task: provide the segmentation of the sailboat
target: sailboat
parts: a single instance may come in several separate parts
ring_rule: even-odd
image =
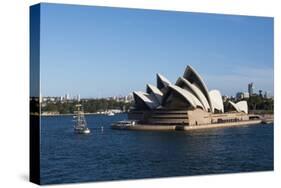
[[[81,104],[77,104],[76,106],[75,104],[76,110],[77,111],[74,111],[75,116],[74,114],[73,118],[75,122],[74,128],[74,132],[80,134],[88,134],[90,133],[90,129],[87,126],[86,120],[85,118],[83,109]]]
[[[106,115],[110,116],[114,116],[115,114],[111,111]]]

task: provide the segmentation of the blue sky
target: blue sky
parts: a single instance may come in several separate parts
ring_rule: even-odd
[[[187,64],[193,66],[203,78],[209,89],[219,89],[223,95],[235,95],[237,91],[247,91],[248,82],[254,82],[256,91],[260,89],[268,91],[273,95],[273,19],[262,17],[238,16],[150,10],[128,9],[50,4],[42,4],[41,9],[41,90],[42,96],[59,96],[69,93],[73,95],[79,94],[83,97],[103,97],[121,95],[126,95],[132,91],[145,90],[145,83],[156,84],[156,73],[161,73],[173,83],[182,75]]]

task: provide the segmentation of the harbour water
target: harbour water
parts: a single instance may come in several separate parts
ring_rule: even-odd
[[[73,124],[71,116],[58,116],[42,117],[41,122],[41,183],[46,184],[117,180],[148,178],[214,174],[260,171],[266,171],[273,170],[273,125],[256,125],[236,127],[207,129],[203,130],[160,132],[112,130],[109,125],[114,121],[126,120],[127,114],[118,114],[114,116],[98,115],[90,115],[86,116],[88,126],[91,130],[91,134],[87,135],[81,135],[73,133]]]

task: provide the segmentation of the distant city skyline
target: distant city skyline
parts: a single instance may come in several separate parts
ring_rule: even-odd
[[[259,88],[256,88],[256,90],[253,82],[252,82],[248,84],[248,92],[245,88],[245,90],[237,91],[231,95],[226,95],[222,94],[222,96],[232,97],[236,97],[238,93],[239,94],[248,94],[250,96],[254,94],[260,94],[261,91],[263,95],[267,95],[268,97],[272,97],[273,95],[274,94],[269,91],[263,90]],[[43,95],[41,93],[41,97],[62,97],[68,99],[75,99],[79,98],[80,100],[80,94],[76,94],[65,92],[64,94],[58,95],[47,95],[49,96]],[[83,97],[84,99],[89,98],[103,98],[120,97],[125,97],[131,95],[132,97],[133,93],[134,92],[130,92],[130,93],[122,95],[121,94],[117,95],[105,96],[98,96],[92,97],[94,96]],[[252,93],[249,92],[249,84],[252,84],[253,88],[252,89]]]
[[[274,95],[273,46],[273,18],[263,17],[238,16],[180,12],[132,9],[109,8],[103,7],[63,5],[43,3],[41,9],[41,48],[40,55],[41,95],[46,96],[62,96],[67,93],[75,95],[80,94],[81,98],[120,96],[125,96],[133,91],[144,90],[145,83],[156,85],[156,73],[161,73],[173,83],[183,74],[182,70],[189,64],[194,67],[203,78],[210,90],[217,89],[221,91],[222,95],[235,96],[237,92],[248,92],[248,84],[253,82],[257,94],[259,89]]]

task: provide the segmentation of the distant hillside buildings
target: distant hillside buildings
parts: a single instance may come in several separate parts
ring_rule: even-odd
[[[254,83],[252,82],[248,84],[248,92],[237,92],[236,95],[236,100],[248,99],[249,98],[252,96],[258,96],[262,97],[266,99],[270,98],[270,96],[268,96],[268,92],[266,91],[263,93],[262,89],[261,91],[260,89],[258,94],[254,92]]]
[[[60,97],[54,96],[50,96],[42,97],[40,98],[40,102],[43,104],[50,103],[54,103],[75,102],[80,102],[82,100],[89,100],[100,99],[113,100],[117,102],[122,102],[129,103],[133,101],[133,95],[132,93],[126,96],[115,96],[103,98],[90,98],[82,99],[80,98],[80,94],[72,96],[70,94],[66,94],[63,96],[58,96]]]

